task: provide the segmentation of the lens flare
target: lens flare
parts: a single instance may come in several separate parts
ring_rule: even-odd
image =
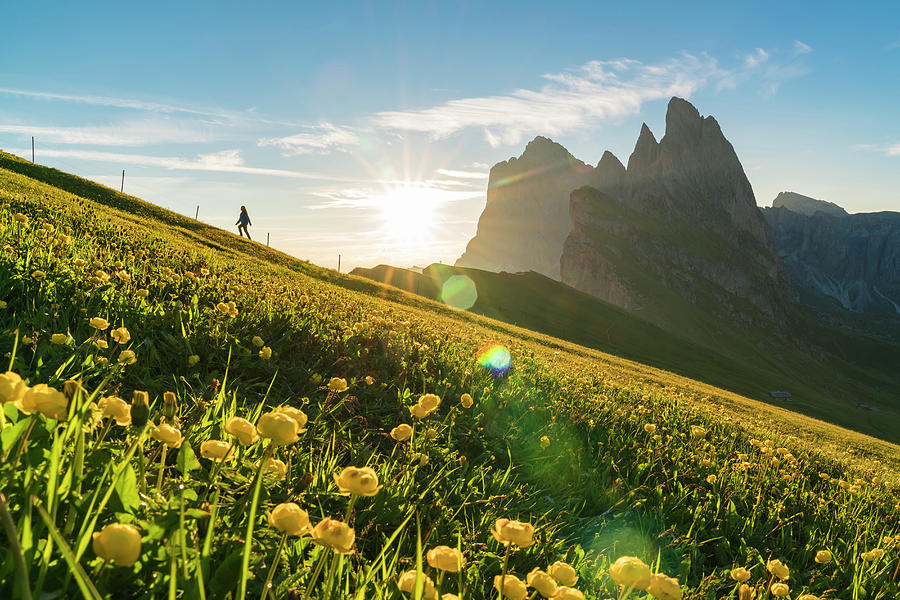
[[[472,307],[477,300],[478,296],[475,284],[469,276],[461,275],[455,275],[446,280],[443,284],[441,294],[441,300],[448,305],[459,310],[466,310]]]
[[[502,376],[508,372],[512,364],[512,358],[508,349],[498,344],[490,344],[479,350],[477,359],[480,365],[496,377]]]

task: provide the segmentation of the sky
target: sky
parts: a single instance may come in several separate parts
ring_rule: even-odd
[[[900,2],[645,2],[637,3],[563,2],[229,2],[77,3],[30,1],[4,5],[4,32],[0,40],[0,149],[31,159],[31,136],[35,136],[35,160],[118,188],[125,169],[124,192],[232,231],[242,204],[250,211],[253,238],[316,264],[334,268],[341,254],[342,270],[385,263],[404,267],[456,260],[473,234],[484,204],[490,165],[519,154],[536,135],[549,136],[586,163],[595,164],[607,149],[626,163],[643,121],[662,138],[666,103],[673,94],[689,99],[704,115],[713,114],[738,153],[761,207],[770,205],[777,192],[789,190],[837,203],[851,212],[900,210]]]

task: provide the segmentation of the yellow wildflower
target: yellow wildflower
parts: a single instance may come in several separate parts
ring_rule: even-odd
[[[56,333],[51,335],[50,340],[52,344],[59,345],[65,345],[68,341],[69,337],[65,334],[60,333]]]
[[[445,545],[441,545],[431,549],[427,552],[426,557],[428,564],[432,567],[440,570],[454,573],[459,572],[460,568],[465,565],[465,559],[459,550],[449,547]]]
[[[164,423],[151,429],[150,433],[150,437],[162,443],[171,448],[179,448],[183,442],[183,438],[179,429],[177,429],[168,424]]]
[[[103,418],[113,418],[118,426],[128,426],[132,425],[131,408],[128,403],[116,396],[109,396],[101,399],[98,404],[98,408]]]
[[[109,524],[100,532],[93,533],[92,540],[92,547],[96,555],[119,566],[131,566],[140,558],[141,542],[141,536],[137,529],[130,525],[121,523]]]
[[[343,495],[375,496],[382,487],[379,483],[378,476],[372,468],[368,467],[357,468],[352,466],[344,468],[340,475],[333,474],[335,483]]]
[[[216,440],[209,440],[201,443],[200,450],[201,456],[217,463],[230,460],[234,457],[234,445],[227,442]]]
[[[390,435],[395,441],[402,442],[408,440],[412,435],[413,429],[410,425],[406,424],[402,424],[391,429]]]
[[[650,582],[646,589],[647,592],[659,600],[681,600],[682,596],[682,590],[677,580],[661,573],[657,573],[650,576]]]
[[[131,340],[131,336],[129,331],[124,326],[113,330],[110,333],[111,337],[118,343],[123,345]]]
[[[561,585],[571,587],[575,586],[578,581],[578,576],[576,570],[572,566],[565,562],[561,561],[557,561],[548,567],[547,571],[551,577]]]
[[[298,431],[299,428],[297,422],[287,414],[276,412],[271,412],[262,415],[257,424],[257,430],[260,436],[265,438],[269,438],[274,445],[286,445],[294,443],[299,440]]]
[[[741,583],[745,582],[749,580],[751,576],[751,572],[747,569],[743,567],[737,567],[739,568],[732,569],[730,573],[730,577],[735,581]]]
[[[332,519],[329,517],[324,519],[315,526],[312,531],[312,537],[315,543],[323,546],[330,547],[335,553],[344,554],[350,554],[354,552],[355,534],[354,530],[345,523]]]
[[[261,359],[265,360],[269,360],[272,355],[272,350],[269,346],[264,346],[259,350],[258,354]]]
[[[134,352],[130,350],[123,350],[119,355],[117,360],[119,364],[129,365],[133,364],[137,362],[136,356]]]
[[[68,400],[63,393],[45,384],[38,384],[25,390],[15,405],[23,413],[28,415],[38,412],[51,419],[61,420],[67,418],[68,406]]]
[[[460,399],[460,403],[462,407],[467,409],[472,407],[474,402],[472,396],[467,393],[463,393]]]
[[[785,580],[789,579],[790,573],[789,568],[786,566],[778,559],[774,559],[767,562],[766,567],[767,571],[780,579]]]
[[[508,575],[504,576],[498,575],[494,577],[494,588],[503,594],[504,598],[511,600],[523,600],[528,596],[526,584],[517,577],[513,575]]]
[[[535,530],[532,524],[518,521],[502,518],[496,520],[495,524],[491,531],[492,536],[499,542],[505,546],[513,544],[522,548],[530,547],[534,543],[532,538]]]
[[[332,377],[329,381],[327,386],[330,392],[335,393],[340,393],[345,391],[349,388],[346,379],[336,377]]]
[[[200,360],[200,357],[196,354],[188,356],[187,361],[188,366],[191,367],[195,366]]]
[[[548,573],[536,567],[526,577],[526,581],[528,585],[536,590],[545,598],[552,598],[558,589],[556,580]]]
[[[21,400],[28,387],[19,375],[11,371],[7,371],[6,373],[0,374],[0,405],[11,402],[15,403]]]
[[[310,533],[310,522],[308,513],[296,504],[291,502],[278,504],[268,516],[269,524],[277,530],[290,535],[301,536]]]
[[[609,568],[610,577],[619,585],[626,588],[631,588],[639,590],[646,590],[650,582],[651,571],[648,565],[636,557],[628,556],[623,556],[616,560]]]

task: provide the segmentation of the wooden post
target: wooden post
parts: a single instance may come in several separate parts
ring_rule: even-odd
[[[338,260],[338,267],[337,269],[340,274],[341,270],[341,256],[339,253]]]
[[[270,235],[268,231],[267,234],[267,248],[270,244],[269,245]]]
[[[124,185],[125,171],[123,168],[122,175],[121,187],[120,192],[123,193],[124,193]]]
[[[35,160],[35,151],[34,136],[32,136],[32,161],[34,164]]]
[[[195,220],[198,220],[199,210],[199,204],[196,208],[195,215]]]

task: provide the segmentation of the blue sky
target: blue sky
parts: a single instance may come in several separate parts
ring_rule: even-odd
[[[419,3],[157,2],[139,5],[93,2],[89,6],[35,1],[4,6],[4,34],[0,39],[0,148],[30,156],[30,138],[36,136],[37,161],[115,186],[126,168],[126,191],[190,216],[199,204],[201,220],[232,229],[241,203],[249,207],[256,240],[271,232],[272,246],[332,267],[341,253],[344,269],[384,262],[404,266],[456,259],[473,233],[484,202],[489,165],[520,154],[528,140],[539,134],[554,138],[585,162],[595,164],[607,148],[625,162],[644,121],[662,138],[666,100],[673,94],[689,98],[703,114],[714,114],[738,152],[761,206],[768,205],[779,191],[791,190],[838,203],[851,211],[900,210],[900,13],[899,3],[760,2],[748,3],[449,2]]]

